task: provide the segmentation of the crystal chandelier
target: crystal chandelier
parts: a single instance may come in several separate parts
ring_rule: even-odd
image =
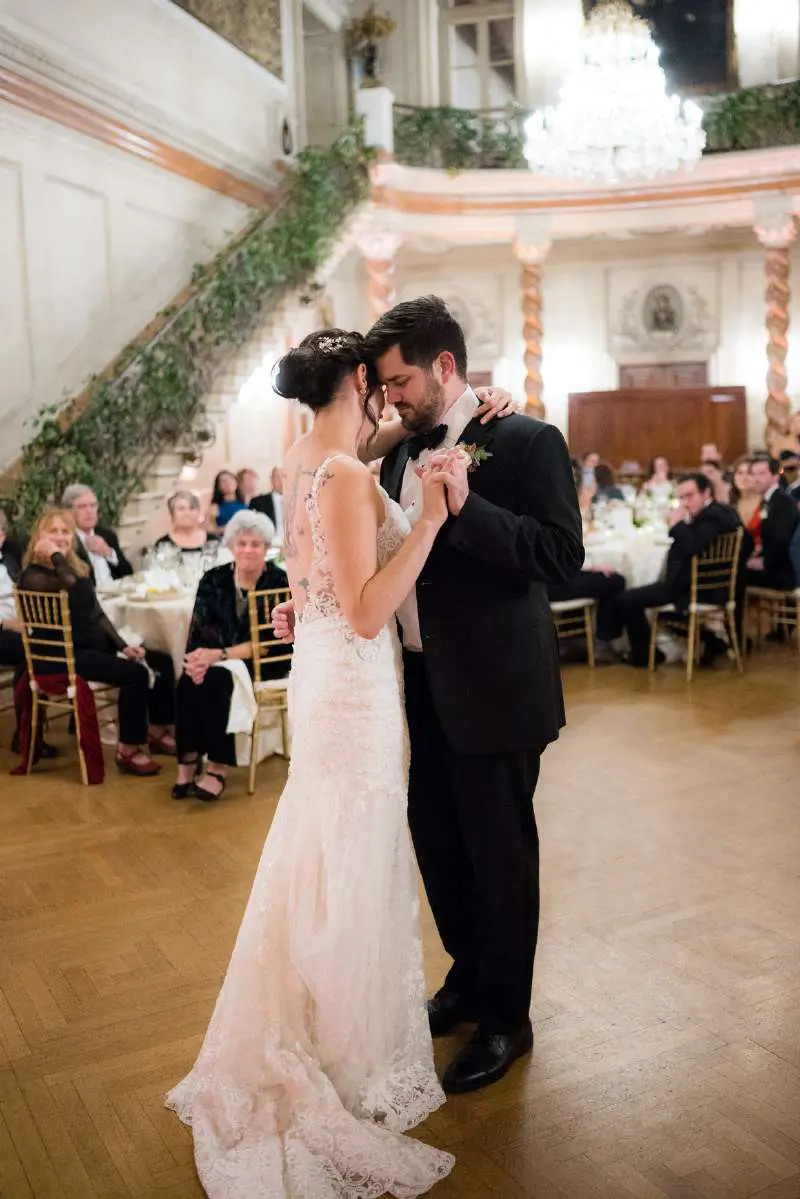
[[[612,183],[628,177],[653,177],[697,164],[707,140],[702,125],[702,112],[696,104],[667,95],[665,75],[659,64],[659,54],[646,21],[634,15],[626,0],[602,0],[583,28],[580,62],[568,75],[559,93],[558,105],[533,114],[525,123],[526,140],[525,153],[532,170],[554,177],[600,179]]]

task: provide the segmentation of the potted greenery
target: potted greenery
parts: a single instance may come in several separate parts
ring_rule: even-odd
[[[349,21],[346,27],[346,46],[349,58],[359,60],[363,71],[361,83],[361,87],[378,87],[382,85],[378,75],[381,47],[381,43],[393,33],[397,27],[396,21],[387,14],[379,14],[373,1],[362,16]]]

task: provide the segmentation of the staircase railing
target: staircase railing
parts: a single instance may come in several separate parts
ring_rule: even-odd
[[[215,375],[235,350],[244,344],[285,295],[306,283],[321,266],[346,218],[368,194],[370,157],[359,126],[351,126],[328,148],[302,150],[276,205],[263,213],[208,265],[195,268],[192,285],[175,306],[162,312],[154,334],[136,341],[119,356],[111,372],[93,379],[76,403],[48,405],[39,415],[34,438],[24,447],[18,467],[6,476],[3,504],[15,529],[25,533],[39,514],[70,482],[83,481],[95,490],[106,521],[117,522],[127,501],[139,490],[154,458],[175,444],[200,446],[212,436],[203,418],[205,400]]]

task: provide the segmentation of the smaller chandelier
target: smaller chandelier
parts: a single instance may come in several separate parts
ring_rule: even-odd
[[[667,95],[665,74],[659,64],[659,51],[653,41],[648,23],[634,14],[626,0],[603,0],[583,27],[581,61],[569,74],[560,90],[558,106],[534,113],[526,122],[525,155],[532,170],[552,177],[598,179],[613,183],[628,177],[650,178],[697,164],[707,140],[702,125],[702,111],[695,103]]]

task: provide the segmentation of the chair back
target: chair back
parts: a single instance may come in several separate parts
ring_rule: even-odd
[[[740,526],[736,531],[719,535],[703,553],[692,558],[692,571],[690,605],[707,604],[723,607],[735,604],[736,583],[744,529]]]
[[[31,680],[42,674],[67,674],[70,687],[75,687],[75,653],[67,590],[56,592],[37,592],[17,590],[18,615],[22,626],[22,638],[28,675]]]
[[[270,636],[273,630],[272,613],[276,605],[287,601],[292,597],[289,588],[273,588],[249,592],[248,605],[255,684],[261,683],[267,677],[267,667],[277,663],[292,661],[292,648]]]

